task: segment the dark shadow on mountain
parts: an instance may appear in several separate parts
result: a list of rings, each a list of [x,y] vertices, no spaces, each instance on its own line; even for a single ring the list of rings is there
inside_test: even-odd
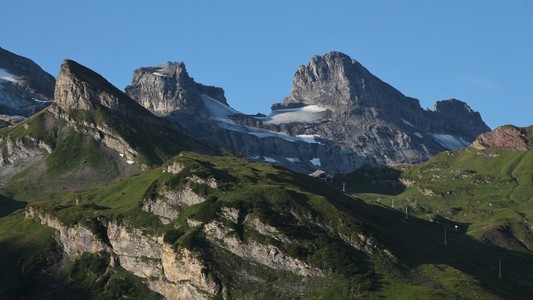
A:
[[[348,174],[340,174],[336,175],[333,184],[341,190],[344,182],[346,192],[351,193],[376,193],[386,195],[397,195],[403,192],[406,187],[399,179],[402,172],[401,170],[395,169],[387,166],[375,165],[366,165]]]
[[[379,204],[369,204],[362,200],[357,200],[339,191],[337,186],[312,179],[305,175],[282,173],[271,178],[280,182],[291,183],[297,182],[300,187],[309,192],[324,196],[340,210],[350,213],[363,224],[364,228],[374,236],[397,257],[410,268],[422,265],[446,265],[454,268],[477,279],[484,288],[505,299],[529,299],[533,293],[533,253],[526,251],[515,251],[477,240],[466,234],[469,224],[453,222],[443,217],[438,217],[430,221],[423,220],[410,215],[406,218],[402,208],[393,208]],[[499,259],[502,263],[502,278],[498,277]],[[446,229],[446,244],[444,244],[444,233]],[[432,280],[428,280],[427,284],[432,284]]]
[[[19,209],[25,208],[26,204],[27,203],[19,201],[18,201],[11,198],[0,195],[0,218],[6,216]]]

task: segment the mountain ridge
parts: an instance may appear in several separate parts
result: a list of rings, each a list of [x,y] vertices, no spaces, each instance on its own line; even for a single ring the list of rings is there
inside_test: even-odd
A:
[[[339,52],[330,52],[323,56],[315,56],[307,66],[300,66],[295,74],[290,95],[282,103],[273,105],[273,112],[268,116],[242,114],[232,109],[214,110],[202,95],[185,99],[185,92],[174,98],[165,96],[169,88],[198,91],[202,85],[189,80],[186,86],[181,86],[175,77],[162,77],[153,74],[155,69],[145,68],[137,69],[131,84],[126,90],[132,98],[153,112],[164,103],[180,102],[188,107],[168,105],[175,111],[165,113],[167,118],[172,119],[186,129],[210,143],[231,149],[252,160],[276,163],[298,172],[309,173],[318,168],[334,173],[348,173],[365,164],[379,164],[392,165],[402,163],[418,163],[441,151],[458,149],[469,145],[479,134],[490,130],[482,120],[480,114],[474,111],[464,102],[454,99],[438,101],[433,111],[426,111],[421,108],[418,100],[408,97],[373,75],[358,62]],[[157,85],[142,85],[148,81],[157,81]],[[185,64],[179,64],[181,72],[185,70]],[[227,101],[218,101],[227,107]]]

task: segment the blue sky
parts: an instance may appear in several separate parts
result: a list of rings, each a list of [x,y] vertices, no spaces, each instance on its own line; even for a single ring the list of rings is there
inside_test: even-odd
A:
[[[533,0],[490,1],[482,0],[445,0],[307,1],[296,0],[246,1],[235,0],[155,1],[119,0],[69,1],[16,0],[2,3],[0,47],[32,59],[53,75],[57,75],[61,61],[66,58],[74,59],[101,74],[122,90],[129,83],[134,69],[143,66],[157,65],[169,61],[181,61],[186,64],[189,74],[200,83],[224,87],[230,106],[245,113],[269,112],[272,104],[280,101],[289,94],[293,75],[299,65],[307,64],[312,56],[334,50],[343,52],[360,62],[374,74],[408,96],[420,99],[422,106],[432,108],[435,100],[454,98],[463,100],[480,113],[490,128],[505,124],[533,125]]]

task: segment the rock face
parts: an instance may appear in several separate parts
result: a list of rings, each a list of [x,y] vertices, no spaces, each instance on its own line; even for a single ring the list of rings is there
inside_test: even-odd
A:
[[[323,56],[315,56],[307,66],[300,66],[295,74],[290,95],[281,103],[274,104],[272,113],[268,116],[246,116],[232,109],[228,106],[220,88],[207,88],[193,81],[187,74],[183,64],[168,64],[160,67],[142,68],[135,71],[132,84],[125,90],[132,98],[154,113],[172,119],[194,135],[210,143],[227,147],[253,160],[276,163],[298,172],[310,172],[318,168],[334,173],[349,172],[365,164],[379,164],[418,163],[441,151],[458,149],[467,146],[480,134],[490,130],[478,114],[464,102],[454,99],[438,101],[433,110],[422,110],[418,100],[408,97],[373,75],[358,62],[339,52],[330,52]]]
[[[205,86],[197,83],[189,76],[183,63],[168,62],[167,64],[155,67],[145,67],[134,70],[132,84],[126,87],[126,93],[134,99],[138,99],[139,103],[151,111],[158,116],[167,116],[177,111],[185,111],[191,113],[195,113],[202,105],[201,95],[207,95],[223,104],[227,106],[227,104],[223,89],[209,86]]]
[[[525,150],[533,148],[533,143],[531,139],[532,135],[528,133],[527,129],[517,127],[510,125],[499,127],[493,131],[485,133],[481,135],[474,141],[473,145],[477,148],[509,148],[519,150]]]
[[[103,224],[105,231],[98,234],[79,224],[70,226],[61,223],[60,220],[49,214],[38,211],[30,207],[26,212],[27,218],[38,219],[43,224],[55,229],[58,233],[57,239],[61,245],[66,256],[70,259],[75,259],[85,252],[94,253],[103,252],[109,252],[116,257],[116,262],[125,269],[146,280],[149,288],[161,294],[167,299],[209,299],[220,294],[222,288],[218,284],[208,279],[205,265],[194,253],[185,248],[175,249],[163,242],[163,237],[153,236],[146,234],[142,230],[114,222]]]
[[[100,108],[104,108],[110,110],[115,114],[124,117],[146,121],[153,117],[148,111],[131,99],[125,94],[119,90],[97,73],[81,65],[74,61],[66,59],[62,63],[56,84],[54,98],[58,107],[65,111],[78,110],[94,110]]]
[[[0,114],[9,115],[18,115],[27,117],[50,105],[53,99],[55,81],[54,77],[44,71],[35,63],[29,59],[10,52],[0,47]]]

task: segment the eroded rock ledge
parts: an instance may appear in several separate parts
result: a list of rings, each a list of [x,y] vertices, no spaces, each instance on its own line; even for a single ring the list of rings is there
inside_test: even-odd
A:
[[[108,252],[116,258],[114,261],[124,268],[137,276],[145,279],[149,288],[169,299],[207,299],[222,294],[222,288],[219,284],[208,278],[205,265],[197,255],[185,248],[174,249],[163,241],[163,236],[152,236],[139,229],[113,221],[104,224],[107,231],[96,233],[79,224],[68,226],[62,223],[59,219],[48,213],[42,212],[30,206],[26,211],[26,217],[38,220],[43,224],[57,230],[57,240],[62,245],[64,253],[68,259],[75,259],[85,252],[93,253]]]

